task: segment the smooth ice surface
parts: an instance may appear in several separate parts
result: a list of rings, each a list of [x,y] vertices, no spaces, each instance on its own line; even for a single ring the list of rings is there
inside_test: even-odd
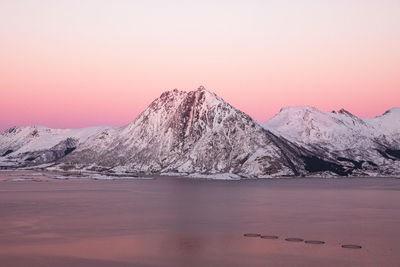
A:
[[[51,173],[43,172],[39,175],[27,171],[21,172],[0,172],[0,266],[258,266],[397,266],[400,261],[400,232],[398,226],[400,222],[400,179],[388,178],[278,179],[227,181],[158,177],[152,180],[133,180],[53,179]],[[326,241],[324,245],[312,245],[301,242],[286,242],[287,237]],[[258,233],[262,235],[277,235],[280,239],[245,238],[244,233]],[[363,249],[343,249],[342,244],[360,244]]]

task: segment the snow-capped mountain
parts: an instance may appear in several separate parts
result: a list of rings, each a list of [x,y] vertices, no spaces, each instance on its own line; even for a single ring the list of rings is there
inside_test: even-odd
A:
[[[282,109],[277,115],[264,124],[264,128],[299,145],[324,158],[328,158],[335,162],[353,169],[350,174],[366,174],[375,175],[396,174],[400,173],[400,108],[394,108],[375,118],[367,119],[360,118],[343,109],[337,111],[325,112],[312,107],[288,107]]]
[[[218,173],[224,177],[262,177],[312,175],[400,175],[400,108],[394,108],[375,118],[369,119],[362,119],[345,110],[326,112],[310,107],[292,107],[284,108],[273,118],[264,124],[260,124],[244,113],[234,108],[217,95],[202,87],[190,92],[175,90],[165,92],[158,98],[130,124],[122,127],[96,127],[80,129],[52,129],[44,127],[13,127],[0,134],[0,168],[43,167],[59,170],[72,170],[102,172],[110,174],[133,173],[155,173],[169,175],[187,175],[193,177],[215,177]]]
[[[194,91],[188,92],[176,90],[165,92],[157,99],[133,122],[110,135],[99,134],[93,136],[84,144],[60,161],[59,168],[81,168],[93,170],[106,170],[115,172],[197,173],[202,174],[229,173],[247,177],[261,177],[300,174],[303,163],[297,156],[295,150],[288,150],[280,139],[264,129],[246,114],[236,109],[214,94],[208,91],[203,86]]]
[[[85,142],[90,136],[110,128],[111,127],[94,127],[79,129],[55,129],[39,126],[28,126],[24,127],[13,127],[0,134],[0,166],[6,166],[23,167],[53,162],[71,152],[81,143]]]

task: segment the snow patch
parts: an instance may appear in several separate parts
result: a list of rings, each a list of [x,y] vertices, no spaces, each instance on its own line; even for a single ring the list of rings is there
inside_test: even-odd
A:
[[[232,173],[222,173],[208,174],[192,173],[194,174],[190,174],[186,177],[199,178],[201,178],[217,180],[240,180],[241,178],[240,176]]]

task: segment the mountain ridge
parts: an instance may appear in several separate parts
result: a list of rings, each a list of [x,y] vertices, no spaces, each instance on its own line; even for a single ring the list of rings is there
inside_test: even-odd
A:
[[[400,113],[396,112],[400,109],[394,108],[375,118],[363,119],[343,110],[332,112],[327,112],[309,107],[292,107],[283,110],[268,121],[262,125],[276,134],[293,142],[300,146],[305,148],[322,157],[328,157],[341,164],[355,167],[360,174],[370,175],[391,174],[398,174],[400,167],[398,158],[396,156],[400,148]]]
[[[243,112],[235,108],[214,93],[201,86],[196,90],[187,92],[175,89],[164,92],[156,99],[132,122],[120,127],[94,127],[82,129],[52,129],[44,127],[17,127],[6,130],[0,136],[0,168],[15,168],[48,164],[48,168],[55,170],[71,170],[116,173],[149,173],[185,175],[213,175],[225,173],[235,176],[253,178],[314,175],[396,175],[400,173],[399,157],[400,141],[400,108],[392,108],[376,118],[362,119],[343,109],[330,112],[322,111],[310,106],[285,107],[276,115],[265,123],[259,123]],[[23,134],[15,134],[21,129],[29,129]],[[42,139],[35,137],[35,131]]]

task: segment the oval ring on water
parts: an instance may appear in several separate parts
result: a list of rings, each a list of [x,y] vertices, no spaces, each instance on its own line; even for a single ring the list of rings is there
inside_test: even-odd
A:
[[[343,245],[340,247],[345,248],[356,249],[360,249],[363,247],[359,245],[350,244],[348,245]]]
[[[245,233],[244,236],[247,237],[260,237],[261,235],[262,234],[254,233]]]

